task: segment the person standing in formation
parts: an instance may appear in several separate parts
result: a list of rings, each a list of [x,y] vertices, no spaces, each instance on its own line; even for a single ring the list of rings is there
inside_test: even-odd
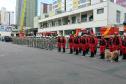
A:
[[[65,53],[66,43],[66,39],[63,35],[61,38],[61,48],[62,48],[64,53]]]
[[[100,59],[104,59],[105,57],[105,51],[107,44],[105,39],[102,35],[100,41]]]
[[[75,36],[74,41],[74,48],[77,56],[79,53],[79,48],[80,40],[78,36]]]
[[[90,46],[90,50],[91,56],[89,57],[94,57],[95,53],[95,48],[96,44],[95,41],[96,43],[95,38],[93,34],[90,38],[90,43],[89,41]]]
[[[71,33],[69,40],[69,44],[70,54],[72,54],[74,50],[74,37]]]
[[[122,45],[121,39],[118,35],[117,31],[116,33],[115,31],[115,35],[113,39],[113,51],[119,51],[120,49],[121,43]],[[119,59],[118,55],[114,60],[114,61],[118,62],[118,57]]]
[[[81,43],[83,54],[84,57],[86,54],[86,47],[87,43],[86,36],[85,35],[81,37],[81,42],[80,40]]]
[[[61,36],[58,36],[57,41],[58,52],[61,52]]]

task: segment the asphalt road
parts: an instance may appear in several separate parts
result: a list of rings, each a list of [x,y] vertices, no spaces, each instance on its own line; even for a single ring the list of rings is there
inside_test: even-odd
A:
[[[126,61],[122,61],[118,63],[111,63],[104,60],[101,60],[97,58],[99,57],[94,58],[78,56],[74,55],[59,53],[55,50],[51,51],[33,48],[28,47],[9,43],[4,43],[0,42],[0,84],[126,84]]]

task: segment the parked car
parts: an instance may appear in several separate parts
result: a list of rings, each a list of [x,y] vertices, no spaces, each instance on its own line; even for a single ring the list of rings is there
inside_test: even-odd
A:
[[[2,39],[2,41],[7,42],[11,42],[12,40],[13,39],[9,36],[3,36]]]

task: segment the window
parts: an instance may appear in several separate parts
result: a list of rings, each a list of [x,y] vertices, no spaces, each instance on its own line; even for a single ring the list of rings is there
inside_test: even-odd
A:
[[[97,14],[101,14],[104,13],[104,8],[100,8],[102,9],[97,9]]]
[[[87,1],[85,0],[79,0],[79,4],[84,3]]]
[[[121,12],[117,10],[116,21],[118,23],[120,23]]]
[[[83,15],[81,15],[81,22],[86,22],[87,20],[87,14]]]
[[[124,13],[124,21],[126,21],[126,13]]]
[[[58,25],[61,26],[61,19],[58,20]]]
[[[72,19],[72,24],[76,23],[76,16],[73,16]]]
[[[94,14],[90,15],[89,20],[89,21],[93,21],[93,15]]]

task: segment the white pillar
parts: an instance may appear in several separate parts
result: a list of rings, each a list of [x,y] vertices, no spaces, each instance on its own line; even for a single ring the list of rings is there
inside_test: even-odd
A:
[[[63,30],[63,36],[65,36],[65,30]]]

